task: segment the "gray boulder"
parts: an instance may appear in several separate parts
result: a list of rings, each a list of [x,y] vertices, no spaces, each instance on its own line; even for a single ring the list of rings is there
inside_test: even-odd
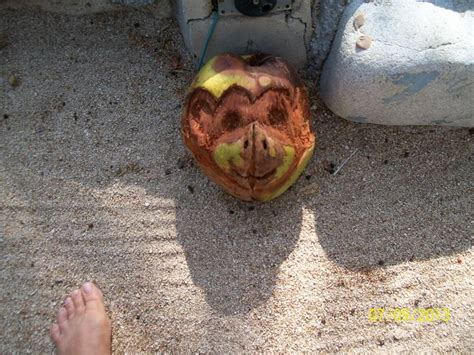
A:
[[[412,0],[398,0],[367,2],[359,0],[353,2],[345,9],[329,56],[324,65],[320,82],[321,97],[332,111],[340,116],[354,121],[394,125],[440,125],[474,127],[474,9],[467,3],[455,4],[451,1],[416,2]]]

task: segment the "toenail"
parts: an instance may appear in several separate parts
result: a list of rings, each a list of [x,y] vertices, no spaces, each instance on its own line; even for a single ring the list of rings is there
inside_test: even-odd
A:
[[[69,297],[65,299],[64,304],[70,304],[72,301],[70,297]]]
[[[73,296],[78,294],[79,292],[78,288],[77,290],[76,288],[72,293]]]
[[[83,286],[83,289],[85,293],[91,293],[92,291],[92,284],[90,282],[86,282]]]

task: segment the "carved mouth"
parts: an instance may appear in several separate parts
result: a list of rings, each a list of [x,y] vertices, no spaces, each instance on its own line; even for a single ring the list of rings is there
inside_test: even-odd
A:
[[[246,176],[239,173],[237,170],[233,169],[233,172],[240,177],[246,179],[253,178],[257,180],[262,180],[266,179],[271,176],[276,172],[276,169],[274,169],[267,173],[262,176],[258,177],[259,176],[250,175],[250,174]]]

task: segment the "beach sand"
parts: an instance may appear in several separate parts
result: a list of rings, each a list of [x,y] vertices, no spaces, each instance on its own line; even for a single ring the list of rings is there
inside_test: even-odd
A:
[[[87,280],[94,280],[103,290],[113,326],[113,351],[118,352],[233,352],[440,351],[473,352],[474,321],[472,232],[473,228],[473,130],[429,127],[391,127],[352,123],[332,115],[320,102],[311,75],[304,75],[312,94],[312,117],[319,144],[306,171],[291,189],[272,203],[245,203],[228,196],[203,175],[183,145],[180,134],[180,118],[184,96],[195,73],[174,20],[156,18],[141,10],[72,16],[26,9],[0,11],[0,32],[7,35],[7,45],[0,50],[0,224],[0,312],[1,353],[50,352],[53,348],[47,332],[65,295]],[[368,317],[371,307],[389,309],[449,308],[450,321],[371,322]],[[331,174],[352,152],[357,151],[337,175]]]

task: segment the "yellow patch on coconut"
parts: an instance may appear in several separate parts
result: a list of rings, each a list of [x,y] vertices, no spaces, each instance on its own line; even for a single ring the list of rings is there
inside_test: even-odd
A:
[[[312,156],[314,149],[314,144],[306,150],[303,154],[298,164],[296,169],[291,176],[287,179],[285,183],[275,191],[266,194],[262,194],[257,200],[264,201],[268,201],[277,197],[287,190],[298,178],[306,167],[309,161]]]
[[[198,86],[205,89],[211,93],[214,97],[219,98],[227,89],[233,85],[237,85],[245,88],[249,90],[253,84],[254,86],[254,79],[240,72],[224,71],[207,78],[207,80],[203,82]]]
[[[213,68],[218,57],[214,57],[205,64],[198,73],[191,86],[191,90],[199,87],[205,89],[218,99],[227,89],[233,85],[240,86],[250,90],[256,85],[256,79],[251,76],[246,72],[241,70],[226,70],[218,72]],[[271,79],[267,76],[265,80],[267,86],[271,83]]]
[[[259,77],[258,81],[261,86],[264,87],[271,84],[272,83],[272,79],[266,76],[262,76],[260,77]]]
[[[285,154],[283,157],[283,161],[281,165],[276,169],[275,175],[275,179],[277,179],[283,176],[288,170],[293,162],[295,154],[295,149],[291,146],[284,146],[283,148],[285,152]]]
[[[217,146],[213,153],[213,158],[216,163],[220,168],[226,172],[229,172],[230,168],[230,161],[236,166],[241,166],[244,162],[240,154],[242,147],[242,143],[239,141],[234,143],[222,143]]]
[[[206,82],[209,78],[217,74],[213,67],[217,58],[218,57],[214,57],[205,64],[200,70],[196,76],[191,86],[192,89],[202,86],[202,84]]]

